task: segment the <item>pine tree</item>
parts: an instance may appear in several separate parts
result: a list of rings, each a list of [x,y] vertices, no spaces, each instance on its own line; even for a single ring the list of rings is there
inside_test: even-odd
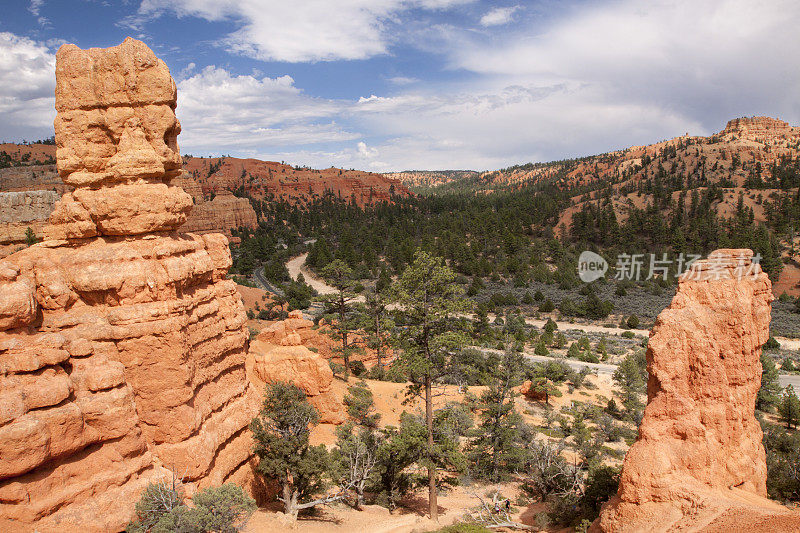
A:
[[[284,383],[275,383],[267,387],[266,394],[260,413],[250,424],[254,442],[254,452],[259,459],[257,469],[263,476],[276,480],[281,488],[285,514],[295,519],[299,511],[333,500],[328,498],[303,502],[323,489],[325,473],[328,467],[328,454],[324,445],[311,446],[309,440],[311,428],[319,422],[318,411],[308,403],[305,393],[295,386]]]
[[[366,336],[367,347],[376,351],[377,364],[376,366],[379,379],[383,374],[383,357],[387,348],[390,344],[390,334],[394,324],[387,309],[388,300],[383,292],[377,291],[373,292],[368,292],[365,296],[365,300],[362,310],[361,326]]]
[[[782,421],[786,424],[787,429],[797,428],[797,427],[800,422],[800,400],[793,389],[792,385],[788,385],[785,389],[780,403],[778,406],[778,412]]]
[[[342,357],[344,364],[344,379],[348,380],[350,372],[350,356],[360,351],[360,348],[353,344],[350,333],[357,327],[357,321],[352,312],[353,308],[352,303],[357,296],[353,289],[355,284],[352,278],[353,273],[351,268],[342,260],[336,259],[322,269],[322,275],[338,290],[334,293],[322,296],[321,299],[326,306],[328,318],[333,318],[331,329],[331,334],[341,344],[336,350]]]
[[[407,267],[393,286],[393,300],[398,306],[398,313],[402,319],[400,341],[403,351],[401,355],[402,366],[407,370],[410,383],[409,392],[414,395],[423,395],[425,402],[425,418],[427,430],[427,459],[430,518],[438,520],[437,485],[437,451],[434,441],[433,384],[447,372],[449,363],[453,355],[469,342],[469,336],[453,326],[455,315],[470,312],[472,307],[471,302],[462,297],[463,289],[456,281],[456,274],[439,259],[420,249],[414,255],[413,263]]]
[[[778,380],[778,371],[772,358],[762,353],[761,358],[762,373],[760,389],[757,394],[756,404],[756,408],[762,411],[769,412],[777,405],[780,400],[780,386]]]
[[[523,364],[523,355],[511,352],[504,355],[495,377],[488,389],[481,396],[477,406],[479,413],[479,424],[472,434],[474,438],[469,445],[468,456],[476,474],[493,482],[500,481],[506,474],[520,469],[525,461],[524,446],[527,431],[522,417],[514,408],[515,393],[513,387],[519,384],[521,380]]]

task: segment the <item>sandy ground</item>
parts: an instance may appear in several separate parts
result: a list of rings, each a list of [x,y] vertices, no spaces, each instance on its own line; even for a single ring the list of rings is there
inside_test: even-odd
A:
[[[354,533],[404,533],[432,531],[459,521],[467,509],[473,509],[480,504],[473,492],[484,498],[496,491],[514,502],[519,490],[510,484],[497,484],[495,485],[477,485],[470,487],[457,487],[452,490],[440,492],[438,500],[440,517],[438,524],[427,518],[427,490],[418,490],[406,497],[402,503],[403,507],[391,512],[387,509],[376,505],[365,506],[362,511],[356,511],[342,504],[331,506],[321,507],[314,516],[301,518],[295,523],[288,522],[282,513],[260,508],[250,519],[243,533],[260,533],[290,531],[299,531],[305,533],[326,533],[331,532]],[[512,508],[512,515],[515,520],[530,525],[534,524],[535,515],[543,510],[541,502]]]
[[[520,493],[517,483],[477,484],[470,486],[457,486],[448,491],[442,491],[439,496],[440,518],[438,525],[427,518],[427,492],[423,487],[410,494],[402,501],[402,507],[392,512],[379,506],[367,506],[359,512],[343,504],[322,507],[313,515],[301,518],[295,523],[288,522],[283,514],[279,503],[274,503],[255,512],[244,529],[244,533],[260,533],[290,531],[309,533],[343,532],[350,533],[405,533],[429,531],[458,522],[467,510],[473,509],[479,504],[475,494],[487,498],[496,491],[515,502]],[[406,384],[366,380],[374,395],[376,408],[382,415],[379,425],[398,425],[401,413],[405,411],[413,412],[421,409],[422,403],[419,398],[404,406]],[[611,376],[601,375],[587,378],[596,388],[568,392],[566,385],[561,386],[562,397],[551,397],[551,407],[556,411],[576,401],[588,402],[603,406],[613,394]],[[539,402],[531,402],[521,396],[516,398],[516,408],[531,425],[542,425],[545,406]],[[467,390],[478,397],[485,387],[469,387],[459,391],[457,386],[439,387],[434,403],[438,407],[452,401],[462,401]],[[515,507],[512,514],[515,520],[527,525],[535,525],[535,515],[545,509],[541,502],[532,502]],[[316,427],[312,433],[312,443],[332,446],[336,441],[334,425],[324,424]],[[332,388],[342,396],[348,385],[357,381],[352,377],[349,383],[336,379]],[[625,446],[625,442],[610,444],[610,447]]]
[[[242,298],[246,310],[255,310],[256,304],[261,308],[265,308],[270,300],[268,292],[262,289],[249,287],[237,284],[237,290]]]

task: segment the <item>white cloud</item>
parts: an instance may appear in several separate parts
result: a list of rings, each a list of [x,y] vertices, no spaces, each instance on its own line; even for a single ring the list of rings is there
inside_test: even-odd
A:
[[[368,147],[365,142],[361,141],[357,143],[357,151],[359,156],[366,159],[371,159],[377,157],[379,153],[378,149]]]
[[[417,78],[412,77],[400,76],[391,77],[386,79],[391,83],[397,85],[408,85],[420,82],[421,80]]]
[[[532,79],[553,83],[569,81],[602,87],[609,102],[630,102],[669,107],[694,116],[770,112],[798,118],[797,93],[800,88],[800,57],[790,52],[800,48],[800,37],[795,22],[800,16],[800,4],[791,0],[756,2],[748,0],[720,0],[705,2],[682,0],[641,3],[635,0],[581,6],[543,29],[532,26],[506,36],[503,42],[460,41],[452,45],[451,65],[487,76]]]
[[[55,55],[42,43],[7,32],[0,32],[0,118],[0,139],[41,138],[52,135],[52,122],[55,116],[54,103],[55,77]]]
[[[227,36],[220,44],[230,51],[262,60],[296,62],[363,59],[387,53],[390,35],[386,28],[398,14],[413,8],[432,10],[444,9],[473,0],[340,0],[333,2],[326,0],[296,0],[289,2],[269,0],[143,0],[136,16],[125,20],[129,27],[140,29],[148,19],[170,11],[181,17],[190,16],[203,18],[210,21],[233,20],[239,23],[239,28]]]
[[[511,7],[504,7],[492,9],[481,17],[480,24],[485,27],[501,25],[507,24],[513,20],[513,16],[516,11],[520,9],[520,6],[513,6]]]
[[[194,62],[190,62],[184,68],[180,70],[175,79],[181,80],[187,78],[195,72],[197,66]]]
[[[33,16],[37,18],[37,22],[42,26],[49,26],[50,24],[49,20],[45,17],[40,15],[41,8],[44,4],[44,0],[31,0],[29,5],[28,10]]]
[[[31,0],[28,9],[29,12],[37,18],[40,14],[40,7],[44,4],[44,0]]]
[[[348,141],[359,137],[355,134],[347,131],[335,121],[337,115],[346,107],[346,103],[307,96],[295,86],[292,77],[262,78],[247,75],[233,76],[225,69],[210,66],[178,83],[178,114],[184,132],[179,139],[184,151],[190,153],[220,153],[253,150],[257,147],[299,145]]]

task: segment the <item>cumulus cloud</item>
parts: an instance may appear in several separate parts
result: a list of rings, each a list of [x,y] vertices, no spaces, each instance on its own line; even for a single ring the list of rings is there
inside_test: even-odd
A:
[[[143,0],[136,16],[127,19],[126,25],[139,29],[148,18],[156,17],[170,11],[181,17],[188,16],[199,17],[210,21],[233,20],[239,25],[238,29],[224,38],[220,44],[230,51],[261,60],[295,62],[365,59],[387,53],[390,34],[387,29],[396,15],[411,9],[440,10],[473,0],[341,0],[334,2],[314,0],[296,0],[289,2],[254,0]]]
[[[765,114],[800,123],[800,58],[792,52],[800,48],[800,35],[792,25],[800,16],[800,5],[790,1],[714,0],[708,2],[621,0],[562,8],[534,20],[519,16],[519,9],[507,14],[517,22],[499,32],[456,27],[454,22],[428,26],[429,39],[412,28],[404,43],[428,43],[427,53],[440,55],[451,71],[440,77],[425,71],[397,70],[421,78],[389,77],[392,92],[334,99],[313,97],[288,76],[235,75],[224,68],[195,66],[179,73],[179,114],[184,132],[179,139],[185,152],[245,155],[322,167],[331,165],[379,170],[467,168],[492,169],[517,163],[574,157],[647,143],[683,134],[711,134],[735,116]],[[167,12],[225,22],[236,28],[222,43],[230,50],[255,57],[294,61],[363,58],[392,51],[398,20],[407,13],[448,8],[463,0],[348,0],[315,4],[299,0],[293,3],[220,0],[144,0],[137,15],[143,20]],[[48,136],[52,118],[53,56],[47,45],[10,34],[0,34],[0,136],[9,137],[37,124],[49,127],[39,135]],[[484,23],[504,20],[498,14]]]
[[[365,142],[361,141],[357,143],[357,152],[360,157],[369,159],[377,157],[379,153],[378,149],[368,147]]]
[[[52,122],[55,116],[54,103],[55,77],[55,57],[48,47],[31,39],[6,32],[0,32],[0,118],[0,139],[43,138],[52,135]]]
[[[492,9],[481,17],[480,24],[485,27],[501,25],[507,24],[513,20],[513,16],[516,11],[520,9],[520,6],[513,6],[511,7],[503,7]]]
[[[294,85],[294,80],[288,76],[274,78],[245,75],[235,76],[222,68],[210,66],[178,83],[179,102],[177,111],[184,132],[179,139],[185,151],[220,153],[234,151],[251,151],[257,147],[261,148],[348,141],[359,137],[336,123],[336,117],[345,107],[346,103],[308,96]]]

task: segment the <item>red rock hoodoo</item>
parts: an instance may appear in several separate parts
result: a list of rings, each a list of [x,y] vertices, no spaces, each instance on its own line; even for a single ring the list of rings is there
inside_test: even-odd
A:
[[[251,444],[247,425],[259,408],[259,396],[247,380],[245,366],[248,338],[244,309],[233,282],[225,278],[231,262],[227,239],[221,234],[176,234],[192,207],[191,197],[171,182],[180,172],[175,86],[166,66],[145,44],[130,38],[116,48],[83,50],[67,44],[57,52],[56,135],[59,175],[74,190],[63,195],[51,217],[46,240],[0,260],[0,530],[76,531],[116,531],[124,528],[144,486],[174,472],[196,489],[233,480],[245,486],[251,478]]]
[[[313,352],[306,345],[310,339],[319,336],[311,321],[304,319],[300,311],[292,311],[286,320],[276,322],[262,330],[251,344],[247,360],[248,375],[253,383],[263,389],[263,384],[284,381],[293,383],[306,393],[310,403],[319,411],[321,423],[341,424],[346,418],[341,398],[338,398],[332,389],[333,374],[328,361],[318,352]]]
[[[650,336],[647,352],[648,373],[648,402],[636,441],[625,457],[618,495],[605,505],[592,530],[608,532],[670,531],[800,531],[800,515],[766,498],[766,465],[761,429],[754,415],[756,395],[761,383],[760,349],[769,337],[771,282],[752,259],[751,250],[718,250],[703,261],[699,261],[681,278],[677,293],[669,307],[660,314]]]

